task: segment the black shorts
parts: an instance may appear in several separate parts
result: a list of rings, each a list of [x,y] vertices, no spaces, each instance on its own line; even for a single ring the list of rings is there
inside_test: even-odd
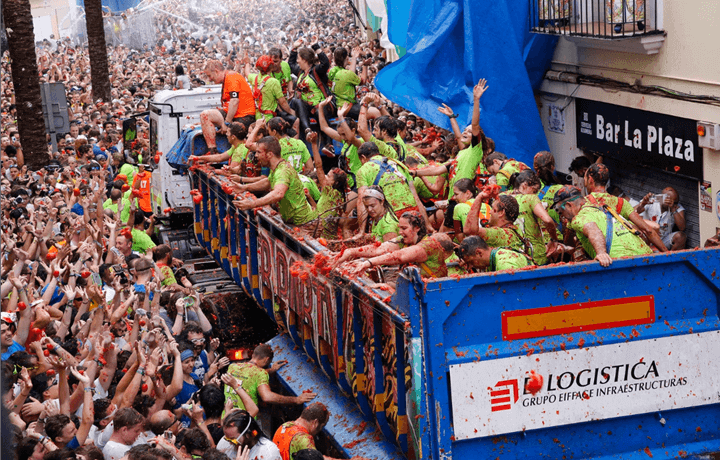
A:
[[[244,125],[248,129],[250,125],[255,122],[255,115],[248,115],[246,116],[233,118],[232,122],[240,123]],[[222,115],[224,121],[225,120],[226,120],[227,115],[227,111],[223,109],[218,109]]]

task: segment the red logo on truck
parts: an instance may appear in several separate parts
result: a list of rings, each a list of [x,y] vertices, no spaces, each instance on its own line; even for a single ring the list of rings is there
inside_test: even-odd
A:
[[[494,412],[498,411],[509,410],[512,404],[518,401],[519,397],[519,391],[517,379],[507,380],[499,381],[495,384],[494,388],[490,388],[491,406],[491,411]],[[512,389],[512,397],[511,394],[511,387]]]

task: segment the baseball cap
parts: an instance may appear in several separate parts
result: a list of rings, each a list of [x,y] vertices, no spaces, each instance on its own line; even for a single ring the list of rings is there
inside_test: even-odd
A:
[[[581,190],[577,187],[570,185],[565,185],[558,190],[555,194],[553,202],[552,208],[555,208],[561,203],[576,197],[580,197],[582,195]]]

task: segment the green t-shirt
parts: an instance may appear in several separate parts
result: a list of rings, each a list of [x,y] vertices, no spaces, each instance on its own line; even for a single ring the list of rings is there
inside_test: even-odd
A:
[[[166,265],[161,265],[160,269],[163,275],[162,286],[167,286],[172,285],[178,283],[171,268]]]
[[[288,161],[298,173],[301,174],[305,164],[311,157],[306,145],[303,141],[288,137],[284,137],[279,140],[281,148],[281,154],[282,158]]]
[[[522,241],[518,236],[517,231],[513,225],[512,228],[506,227],[502,228],[498,227],[493,227],[485,229],[486,233],[485,240],[488,246],[495,248],[500,247],[510,247],[524,252],[524,245]]]
[[[362,165],[362,163],[357,153],[357,148],[354,144],[349,144],[343,140],[343,147],[342,145],[341,156],[346,156],[349,172],[352,174],[348,174],[348,186],[352,188],[356,185],[352,175],[355,175]]]
[[[393,146],[386,142],[378,139],[372,136],[370,142],[375,143],[378,148],[380,155],[384,157],[396,160],[400,159],[399,158],[398,153]],[[407,154],[402,150],[401,151],[401,155],[404,156]],[[397,144],[399,149],[404,148],[399,144]]]
[[[122,165],[119,171],[119,174],[125,175],[127,177],[128,181],[127,183],[132,186],[135,174],[138,172],[138,168],[135,166],[126,163]]]
[[[317,203],[321,196],[321,193],[315,181],[308,177],[302,174],[298,174],[302,182],[304,187],[309,193],[313,200]]]
[[[435,196],[428,188],[424,182],[421,177],[415,177],[413,181],[414,184],[419,197],[426,199],[434,198]],[[428,176],[427,178],[432,184],[437,180],[437,176]]]
[[[561,222],[558,214],[556,210],[552,208],[554,197],[557,192],[563,186],[560,184],[555,184],[548,186],[546,191],[545,189],[546,185],[541,183],[542,186],[538,194],[538,196],[542,195],[541,201],[546,204],[546,209],[548,213],[557,225]],[[546,242],[550,239],[546,234]],[[562,235],[558,233],[560,239],[562,239]],[[545,193],[542,192],[545,190]]]
[[[546,256],[547,250],[545,240],[541,228],[540,223],[533,212],[536,205],[540,203],[539,197],[534,194],[512,194],[517,201],[519,206],[519,213],[518,218],[515,223],[521,235],[528,239],[533,247],[533,260],[536,265],[543,265],[548,261]]]
[[[372,234],[375,235],[377,241],[384,242],[384,236],[389,233],[395,233],[397,236],[399,233],[398,224],[398,220],[395,216],[388,212],[386,212],[381,219],[377,222],[373,223],[372,230]]]
[[[462,150],[457,154],[456,158],[445,163],[445,166],[449,169],[454,163],[454,169],[455,173],[450,182],[448,190],[452,193],[455,183],[459,180],[464,178],[473,179],[475,178],[478,166],[482,165],[483,156],[482,143],[477,143],[476,145]]]
[[[465,202],[456,204],[453,213],[453,220],[461,222],[463,229],[466,223],[468,214],[469,214],[471,207],[475,200],[476,199],[471,199]],[[486,203],[482,203],[480,211],[479,219],[480,221],[489,219],[491,211],[491,207]]]
[[[611,209],[617,211],[618,206],[620,198],[605,192],[594,192],[589,195],[593,196],[600,206],[607,205]],[[625,219],[629,219],[630,215],[635,211],[633,207],[628,200],[623,199],[622,207],[618,214],[625,218]]]
[[[307,75],[305,75],[298,79],[298,87],[301,88],[306,84],[308,91],[301,91],[301,99],[311,105],[316,106],[324,99],[322,91],[311,77]]]
[[[292,72],[288,62],[282,60],[281,65],[281,72],[273,72],[272,75],[274,78],[278,80],[281,85],[282,92],[287,96],[289,96],[288,91],[290,82],[292,82]]]
[[[281,84],[277,79],[271,76],[264,76],[257,74],[250,74],[247,80],[254,93],[257,88],[261,86],[262,102],[260,107],[261,111],[256,109],[256,120],[264,117],[268,120],[274,117],[278,106],[278,100],[284,97]],[[256,106],[259,99],[256,98]]]
[[[227,152],[230,156],[230,164],[235,163],[239,163],[246,159],[249,151],[243,142],[241,142],[235,147],[231,147]]]
[[[130,207],[130,200],[124,196],[121,198],[122,202],[122,211],[120,214],[121,222],[125,222],[129,219]],[[117,203],[113,203],[111,199],[107,199],[103,204],[103,209],[110,209],[117,215],[119,207]]]
[[[156,245],[148,235],[144,231],[137,229],[133,228],[131,231],[133,244],[132,245],[132,250],[145,254],[147,250],[156,246]]]
[[[652,249],[639,237],[630,232],[623,224],[614,219],[612,227],[613,234],[610,251],[608,253],[611,258],[616,258],[648,254],[652,254]],[[584,226],[590,222],[594,222],[600,230],[607,241],[607,219],[605,211],[586,202],[579,211],[569,225],[571,229],[575,231],[580,242],[589,256],[594,259],[597,254],[594,248],[583,231]]]
[[[406,143],[399,134],[395,137],[396,143],[404,148],[406,153],[406,157],[413,157],[419,161],[420,165],[427,165],[429,162],[423,155],[419,153],[415,147]]]
[[[423,263],[417,264],[421,270],[421,274],[426,277],[439,278],[446,277],[448,272],[445,260],[450,254],[442,248],[441,244],[432,236],[425,236],[416,244],[424,250],[427,256],[427,260]]]
[[[318,216],[322,216],[323,226],[323,237],[331,239],[338,239],[338,222],[334,219],[328,219],[328,217],[340,217],[343,213],[344,209],[341,205],[345,199],[344,195],[334,188],[330,186],[325,186],[317,203],[316,209]]]
[[[360,77],[353,72],[338,66],[335,66],[328,71],[328,77],[332,84],[332,91],[336,96],[338,108],[345,102],[352,104],[356,104],[356,92],[355,87],[361,83]]]
[[[304,188],[298,174],[287,161],[281,161],[274,170],[271,171],[269,176],[270,188],[274,189],[277,184],[284,184],[288,187],[278,205],[278,208],[284,222],[293,225],[302,225],[314,219],[317,214],[310,206],[304,194]]]
[[[490,271],[497,271],[522,268],[528,266],[528,259],[525,255],[506,248],[496,248],[491,251],[491,260]]]
[[[518,173],[527,169],[531,169],[528,166],[521,162],[514,160],[507,160],[496,175],[496,183],[500,186],[502,190],[506,190],[511,188],[509,182],[510,177],[515,173]]]
[[[237,379],[242,381],[242,387],[248,394],[257,406],[259,400],[258,387],[262,385],[269,385],[269,376],[267,371],[250,362],[243,363],[234,363],[230,365],[227,372]],[[232,388],[226,385],[224,389],[225,398],[233,401],[233,407],[241,409],[246,409],[240,398]]]
[[[396,212],[406,208],[416,206],[414,198],[408,184],[411,179],[404,165],[396,161],[388,160],[393,170],[385,172],[379,180],[379,184],[382,188],[386,198]],[[380,170],[380,165],[375,162],[381,163],[385,159],[377,155],[367,162],[358,170],[356,177],[358,187],[369,186],[373,185]]]

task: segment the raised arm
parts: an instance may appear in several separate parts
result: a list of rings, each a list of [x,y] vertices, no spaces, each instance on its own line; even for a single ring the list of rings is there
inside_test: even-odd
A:
[[[465,145],[460,140],[462,133],[457,122],[457,115],[455,115],[453,110],[450,107],[443,103],[441,107],[438,107],[438,111],[449,117],[452,130],[455,137],[457,143],[460,149],[464,149]]]
[[[311,145],[314,163],[317,175],[318,180],[321,190],[326,186],[332,185],[328,181],[323,169],[322,162],[317,142],[318,134],[314,132],[307,134],[306,139]],[[317,112],[322,114],[322,109]]]
[[[480,127],[479,123],[480,119],[480,112],[479,101],[483,94],[488,88],[487,83],[485,79],[480,79],[478,83],[473,90],[473,103],[472,130],[472,134],[475,138],[480,135]]]
[[[486,236],[486,230],[479,225],[479,216],[483,201],[488,199],[488,196],[483,193],[485,192],[480,192],[473,203],[467,216],[465,224],[463,229],[465,236],[478,235],[484,239]]]
[[[326,99],[320,102],[319,106],[319,110],[317,111],[319,122],[320,127],[323,132],[329,137],[334,140],[338,142],[342,142],[343,140],[335,129],[331,128],[328,124],[324,112],[324,108],[328,103],[332,102],[333,97],[331,96]],[[340,123],[340,110],[338,110],[338,117]]]

